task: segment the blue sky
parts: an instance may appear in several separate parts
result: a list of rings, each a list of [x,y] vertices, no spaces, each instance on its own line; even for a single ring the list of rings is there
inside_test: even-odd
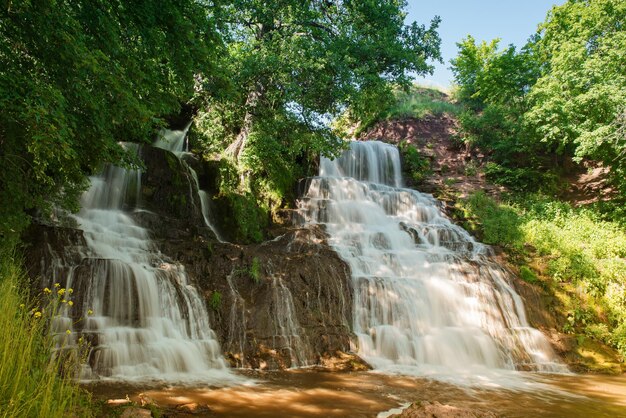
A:
[[[434,15],[439,15],[443,19],[438,30],[442,41],[441,48],[444,64],[435,63],[435,71],[432,76],[420,77],[417,81],[444,87],[448,87],[453,77],[451,72],[448,68],[450,59],[454,58],[457,53],[456,43],[470,34],[478,41],[501,38],[501,45],[515,44],[518,48],[525,44],[527,40],[536,30],[538,24],[544,21],[547,13],[553,6],[563,4],[565,0],[430,0],[408,0],[406,23],[416,21],[421,24],[428,24]]]

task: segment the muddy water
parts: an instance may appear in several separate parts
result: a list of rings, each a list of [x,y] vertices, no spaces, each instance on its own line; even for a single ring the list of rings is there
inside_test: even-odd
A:
[[[142,398],[149,398],[167,411],[167,416],[176,416],[176,405],[197,404],[200,409],[195,416],[236,417],[373,417],[407,403],[419,401],[433,401],[477,411],[489,411],[504,417],[626,417],[626,375],[617,377],[585,375],[556,376],[538,375],[528,375],[529,389],[522,391],[495,389],[490,390],[465,388],[422,378],[386,375],[366,372],[350,373],[330,373],[307,370],[294,370],[285,372],[241,373],[255,382],[246,385],[224,388],[178,387],[160,387],[146,388],[99,384],[91,388],[98,399],[129,398],[138,402]]]

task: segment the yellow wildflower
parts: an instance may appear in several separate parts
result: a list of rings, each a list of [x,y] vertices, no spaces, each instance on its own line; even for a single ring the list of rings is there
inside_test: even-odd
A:
[[[69,294],[72,294],[73,293],[73,289],[72,288],[68,288],[67,290]]]
[[[68,328],[66,331],[67,336],[68,335],[72,334],[71,333],[71,332]]]
[[[57,292],[59,296],[61,296],[65,294],[65,290],[66,289],[62,288],[57,291]]]
[[[71,300],[67,302],[70,307],[73,306],[73,300],[72,302]]]
[[[60,287],[60,283],[55,283],[54,286],[55,288],[59,288]]]
[[[68,301],[66,299],[62,299],[61,302],[61,303],[65,303]]]
[[[36,318],[40,318],[42,315],[43,314],[39,311],[37,311],[34,313],[34,317]]]
[[[90,308],[87,312],[88,315],[92,315],[93,313],[93,312]]]
[[[47,294],[50,294],[51,292],[51,290],[50,289],[46,287],[46,288],[43,289],[43,292]]]
[[[25,304],[20,304],[19,306],[22,310],[25,306]]]

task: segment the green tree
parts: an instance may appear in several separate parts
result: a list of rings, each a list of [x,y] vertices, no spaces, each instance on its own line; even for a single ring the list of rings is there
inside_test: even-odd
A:
[[[220,14],[227,45],[227,52],[221,61],[230,77],[230,83],[218,92],[210,91],[201,98],[197,123],[202,136],[202,147],[206,153],[222,153],[230,157],[238,174],[230,185],[242,193],[249,193],[279,202],[292,187],[302,161],[309,155],[327,154],[340,149],[340,142],[330,131],[328,121],[348,107],[358,115],[370,112],[390,97],[390,83],[408,83],[410,73],[422,74],[431,70],[426,60],[439,58],[438,18],[433,19],[429,27],[413,24],[405,27],[403,8],[407,2],[397,0],[371,1],[282,0],[269,3],[258,0],[235,0],[222,5]]]
[[[16,0],[0,3],[0,148],[0,233],[3,241],[12,241],[28,221],[27,213],[56,204],[70,208],[77,206],[77,198],[87,185],[86,176],[99,170],[104,163],[127,164],[133,162],[117,141],[144,141],[149,139],[159,121],[158,117],[177,111],[180,101],[189,99],[193,93],[195,75],[201,72],[211,73],[214,51],[220,44],[209,9],[196,0],[168,1],[145,0],[129,2],[120,0],[61,1],[51,0]]]
[[[458,56],[451,61],[453,73],[458,86],[456,96],[465,109],[459,117],[461,124],[461,137],[468,147],[477,146],[490,154],[492,161],[486,171],[489,177],[499,183],[515,188],[534,188],[545,183],[544,168],[552,164],[553,160],[546,158],[550,151],[545,144],[539,142],[534,131],[528,127],[524,120],[525,113],[530,107],[528,93],[540,75],[540,65],[534,52],[536,38],[531,39],[526,46],[519,51],[511,45],[503,49],[499,49],[499,40],[477,44],[473,37],[469,36],[457,44],[459,48]]]
[[[600,0],[578,1],[571,0],[563,5],[553,8],[540,28],[540,37],[536,50],[543,67],[542,74],[530,92],[533,106],[526,116],[543,141],[568,150],[578,159],[589,158],[601,161],[611,167],[616,179],[620,181],[622,190],[626,191],[626,138],[624,134],[624,114],[626,110],[626,25],[626,2],[619,0]]]

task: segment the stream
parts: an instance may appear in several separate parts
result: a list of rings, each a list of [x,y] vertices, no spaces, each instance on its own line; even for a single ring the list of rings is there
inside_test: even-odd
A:
[[[391,375],[374,372],[329,373],[307,369],[266,372],[238,371],[241,376],[250,380],[248,384],[223,388],[167,386],[150,388],[131,386],[110,385],[100,382],[88,387],[97,399],[122,399],[127,396],[135,402],[148,398],[166,411],[168,416],[190,416],[175,412],[183,405],[197,404],[197,416],[238,417],[386,417],[388,411],[419,401],[438,402],[475,411],[488,411],[504,417],[626,417],[626,376],[574,375],[552,375],[537,373],[522,373],[529,384],[528,390],[487,389],[462,387],[424,378]]]

